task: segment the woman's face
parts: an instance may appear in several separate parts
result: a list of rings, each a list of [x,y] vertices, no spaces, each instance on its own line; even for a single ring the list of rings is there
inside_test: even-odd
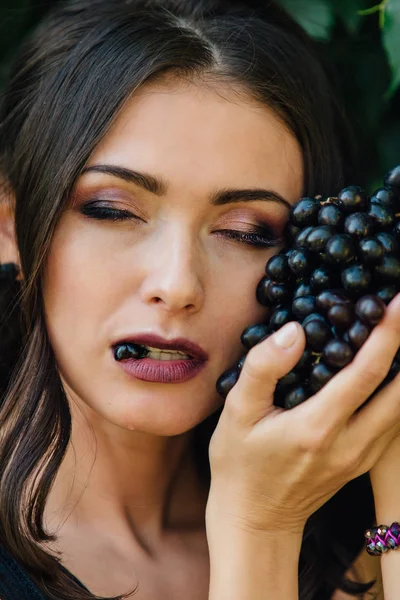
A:
[[[255,291],[269,257],[280,249],[279,240],[288,217],[288,207],[280,196],[290,205],[301,195],[303,179],[302,154],[298,143],[268,108],[230,96],[226,89],[224,97],[207,88],[176,81],[173,86],[152,83],[142,88],[130,100],[88,162],[89,169],[79,178],[69,208],[64,212],[55,231],[43,282],[44,305],[49,336],[67,395],[96,420],[125,429],[170,436],[188,431],[216,410],[222,402],[214,387],[219,375],[245,353],[239,338],[244,328],[266,318],[266,310],[256,300]],[[145,369],[130,376],[114,358],[113,345],[116,341],[134,340],[151,333],[165,339],[184,338],[200,346],[208,358],[197,372],[178,365],[149,358]],[[143,173],[163,181],[163,190],[140,185],[130,172]],[[264,196],[242,192],[224,196],[218,203],[214,199],[224,191],[266,189]],[[121,211],[115,221],[101,207]],[[179,381],[173,379],[181,370],[190,376]]]

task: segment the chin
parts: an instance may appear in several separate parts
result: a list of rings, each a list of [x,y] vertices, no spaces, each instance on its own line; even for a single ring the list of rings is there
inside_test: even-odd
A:
[[[169,385],[157,384],[154,388],[150,390],[136,390],[123,393],[119,392],[109,393],[105,398],[104,389],[97,394],[95,389],[90,389],[90,396],[73,394],[74,401],[70,403],[73,416],[79,420],[79,414],[83,414],[86,422],[90,423],[94,430],[100,427],[104,430],[104,421],[128,432],[138,432],[158,436],[175,436],[184,434],[193,429],[222,406],[223,402],[215,390],[206,392],[203,390],[196,393],[191,390],[178,390],[176,385],[174,390],[168,390]],[[74,406],[78,406],[78,411],[74,411]]]

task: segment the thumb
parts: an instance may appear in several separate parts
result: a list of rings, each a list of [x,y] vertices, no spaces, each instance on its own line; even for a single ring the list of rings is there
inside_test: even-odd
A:
[[[305,334],[301,325],[293,321],[285,325],[272,335],[252,348],[248,353],[238,381],[226,398],[225,404],[232,407],[242,423],[251,426],[264,417],[274,407],[273,402],[274,393],[278,380],[292,370],[300,359],[305,347]]]

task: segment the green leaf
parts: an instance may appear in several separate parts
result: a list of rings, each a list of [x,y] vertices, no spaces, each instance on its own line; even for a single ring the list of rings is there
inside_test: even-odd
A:
[[[329,39],[332,26],[334,22],[334,15],[330,0],[279,0],[279,2],[313,38],[324,40]]]
[[[392,95],[400,84],[400,0],[389,0],[386,6],[386,16],[382,33],[382,39],[392,71],[392,80],[388,92],[389,97]]]
[[[353,34],[357,31],[362,18],[361,11],[367,6],[367,0],[331,0],[333,10],[337,17],[339,17],[344,24],[349,33]]]

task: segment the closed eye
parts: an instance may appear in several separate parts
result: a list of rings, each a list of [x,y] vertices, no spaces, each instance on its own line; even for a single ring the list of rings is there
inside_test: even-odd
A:
[[[215,233],[224,235],[223,236],[251,246],[261,248],[278,246],[283,243],[283,239],[275,236],[270,230],[266,229],[260,231],[246,232],[227,229],[225,230],[220,230]]]
[[[273,247],[283,243],[283,239],[273,235],[272,231],[266,228],[258,228],[258,231],[240,231],[228,229],[220,230],[216,231],[215,233],[229,239],[257,248]],[[143,221],[140,217],[129,211],[102,206],[95,202],[91,202],[81,206],[80,211],[87,217],[99,220],[120,221],[132,220],[137,221]]]
[[[103,220],[121,221],[130,220],[142,220],[140,217],[129,211],[121,209],[116,209],[97,205],[93,203],[87,203],[80,208],[81,212],[86,216],[94,219]]]

